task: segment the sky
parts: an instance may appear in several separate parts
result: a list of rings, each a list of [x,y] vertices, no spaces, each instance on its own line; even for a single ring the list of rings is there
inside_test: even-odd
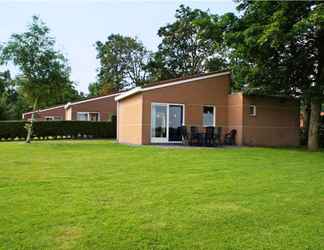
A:
[[[0,20],[1,27],[0,32],[0,43],[4,43],[10,38],[11,34],[16,33],[25,32],[27,24],[31,21],[32,15],[38,15],[47,25],[51,31],[51,35],[56,38],[56,46],[67,58],[71,67],[71,79],[77,83],[76,88],[80,91],[87,93],[89,83],[96,81],[97,69],[99,65],[96,57],[95,42],[99,40],[104,42],[108,36],[113,33],[117,33],[138,38],[149,50],[156,51],[160,40],[156,33],[160,27],[174,21],[175,12],[180,4],[204,10],[209,10],[214,14],[222,14],[226,12],[235,12],[235,3],[230,0],[188,1],[153,1],[140,1],[136,0],[120,1],[99,0],[95,1],[85,0],[58,0],[54,1],[44,0],[13,0],[9,1],[0,0],[0,7],[1,11]],[[15,73],[16,69],[9,67]]]

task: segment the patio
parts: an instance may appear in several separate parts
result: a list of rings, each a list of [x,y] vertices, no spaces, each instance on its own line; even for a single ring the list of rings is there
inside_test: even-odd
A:
[[[201,128],[195,126],[191,126],[189,131],[186,126],[181,126],[183,127],[178,128],[178,133],[180,133],[183,145],[194,146],[198,146],[213,147],[223,145],[236,145],[235,138],[237,133],[238,132],[234,129],[227,133],[225,133],[223,139],[222,136],[222,128],[220,127],[211,127],[213,126]]]

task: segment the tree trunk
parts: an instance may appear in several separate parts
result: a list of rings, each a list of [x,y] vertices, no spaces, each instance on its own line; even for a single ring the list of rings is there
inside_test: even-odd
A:
[[[319,127],[321,102],[318,100],[314,100],[314,98],[311,102],[311,111],[309,123],[308,143],[308,149],[314,151],[319,149]]]
[[[26,143],[31,143],[32,132],[33,128],[33,124],[35,120],[36,109],[37,107],[38,101],[37,97],[34,102],[33,108],[33,112],[31,117],[31,121],[27,129],[27,134]]]
[[[311,110],[310,103],[309,101],[305,101],[305,105],[303,115],[303,128],[304,132],[303,136],[304,136],[303,141],[305,144],[303,145],[306,145],[308,140],[309,127],[310,117],[310,112]]]

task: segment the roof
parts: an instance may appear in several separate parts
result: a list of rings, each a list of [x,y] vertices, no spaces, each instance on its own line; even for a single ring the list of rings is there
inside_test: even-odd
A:
[[[156,82],[149,84],[146,85],[142,87],[136,87],[130,90],[123,93],[116,97],[115,98],[116,101],[119,101],[133,95],[147,91],[176,85],[190,83],[193,81],[201,80],[211,78],[222,76],[231,74],[230,73],[230,71],[225,71],[212,72],[203,74],[195,75],[184,77],[173,79],[162,81]]]
[[[34,112],[41,112],[42,112],[51,110],[59,108],[65,108],[65,109],[69,108],[69,107],[77,104],[89,102],[99,100],[101,99],[113,97],[120,94],[121,93],[126,91],[120,91],[122,92],[118,92],[111,94],[102,96],[87,98],[89,99],[84,99],[80,101],[72,102],[68,102],[67,104],[63,104],[55,106],[42,109],[40,109]],[[23,117],[26,115],[34,113],[32,112],[34,111],[30,111],[30,112],[23,113]]]
[[[37,111],[34,112],[42,112],[51,110],[59,108],[64,108],[65,105],[63,104],[61,105],[55,106],[43,109],[41,109]],[[33,111],[29,111],[31,112],[27,112],[23,113],[23,116],[26,115],[34,113]]]
[[[90,98],[75,102],[70,102],[68,103],[64,106],[66,110],[68,108],[71,106],[83,103],[94,101],[107,98],[113,97],[118,95],[123,92],[118,92],[116,93],[103,96],[95,97]]]

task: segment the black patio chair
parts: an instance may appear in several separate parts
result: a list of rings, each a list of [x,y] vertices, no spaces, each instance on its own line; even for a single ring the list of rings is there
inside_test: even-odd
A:
[[[236,145],[235,139],[236,137],[237,131],[238,130],[234,129],[229,132],[230,133],[225,134],[224,143],[226,145]]]
[[[222,128],[220,127],[216,127],[215,130],[215,140],[217,145],[220,145],[221,144],[221,140]]]
[[[191,126],[190,129],[189,145],[202,145],[203,138],[202,137],[201,133],[199,133],[198,129],[199,128],[195,126]]]
[[[180,130],[182,141],[184,145],[188,145],[189,143],[189,138],[187,128],[186,126],[182,126],[181,125]]]
[[[208,146],[215,146],[216,142],[215,129],[215,127],[211,127],[213,126],[209,127],[206,127],[205,140],[205,145]]]

